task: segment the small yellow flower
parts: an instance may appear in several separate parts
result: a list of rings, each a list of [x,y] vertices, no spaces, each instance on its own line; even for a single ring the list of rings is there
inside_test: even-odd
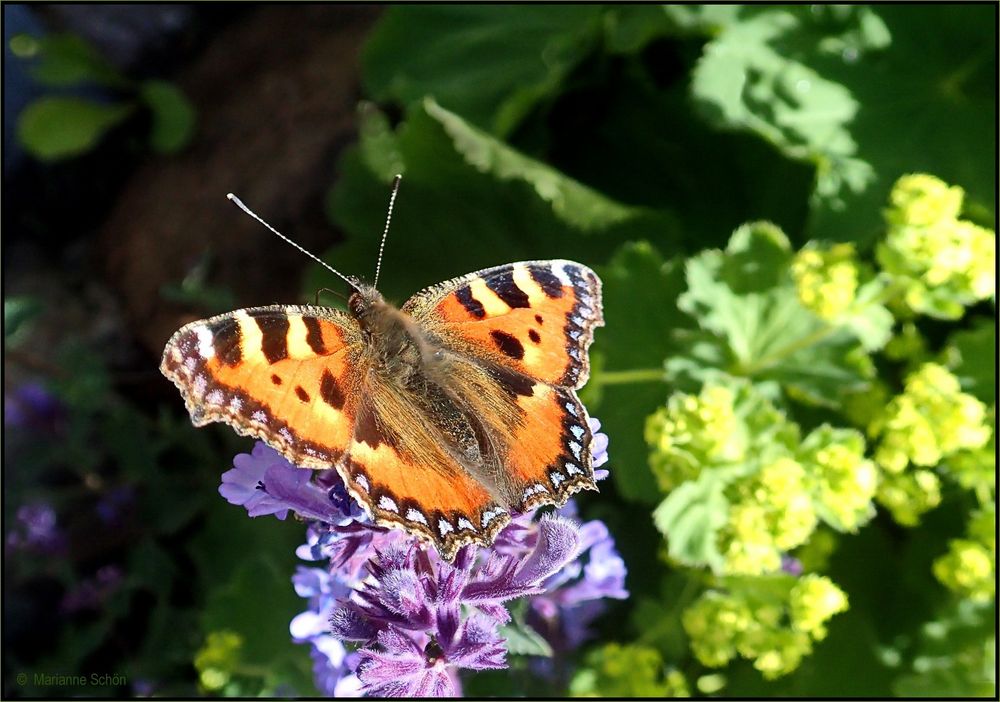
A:
[[[938,178],[925,174],[909,174],[898,179],[890,194],[890,207],[886,212],[886,219],[893,224],[902,225],[928,226],[938,222],[957,218],[960,212],[965,192],[959,186],[949,186]]]

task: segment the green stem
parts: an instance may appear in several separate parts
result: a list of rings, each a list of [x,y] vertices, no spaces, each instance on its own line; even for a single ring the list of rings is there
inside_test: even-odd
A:
[[[646,369],[635,369],[620,371],[603,371],[597,377],[600,384],[605,385],[626,384],[648,382],[664,382],[664,371],[660,368],[650,368]]]

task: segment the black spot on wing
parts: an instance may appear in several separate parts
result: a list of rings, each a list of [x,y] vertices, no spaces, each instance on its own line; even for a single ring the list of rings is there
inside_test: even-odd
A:
[[[529,268],[530,275],[533,279],[542,289],[545,294],[550,298],[557,298],[562,297],[563,293],[562,283],[556,275],[552,271],[547,268],[533,266]]]
[[[521,342],[514,336],[506,332],[498,330],[492,330],[490,334],[494,342],[503,354],[516,360],[521,360],[524,356],[524,348]]]
[[[360,412],[355,425],[354,434],[354,439],[359,442],[368,444],[373,449],[384,443],[390,446],[394,446],[395,444],[391,437],[386,434],[380,426],[373,412],[369,411]]]
[[[276,374],[272,374],[271,376],[271,380],[274,385],[281,385],[282,383],[282,379]]]
[[[301,317],[307,330],[306,341],[312,351],[318,355],[324,355],[328,352],[324,343],[319,321],[317,318],[308,316]]]
[[[533,343],[537,344],[540,343],[540,336],[536,330],[532,329],[529,332],[529,337]]]
[[[336,379],[328,370],[324,370],[321,378],[320,389],[320,396],[326,403],[336,409],[340,410],[344,406],[345,396],[343,391]]]
[[[250,312],[250,316],[255,320],[262,334],[261,350],[270,364],[288,358],[287,339],[290,323],[286,315],[272,312]]]
[[[234,367],[242,361],[241,334],[239,325],[233,318],[227,318],[208,326],[212,339],[213,348],[216,356],[225,366]]]
[[[472,294],[470,287],[467,285],[460,288],[456,291],[456,297],[466,310],[474,317],[478,319],[483,319],[486,315],[485,309],[481,303]]]
[[[488,368],[489,373],[498,383],[501,387],[514,396],[532,396],[535,382],[522,374],[499,365],[495,365]]]
[[[487,286],[506,304],[511,308],[529,308],[530,304],[528,296],[516,283],[513,278],[513,273],[510,269],[501,273],[495,274],[485,281]]]
[[[296,395],[301,402],[307,403],[310,401],[310,397],[308,393],[300,386],[296,386],[295,391]]]

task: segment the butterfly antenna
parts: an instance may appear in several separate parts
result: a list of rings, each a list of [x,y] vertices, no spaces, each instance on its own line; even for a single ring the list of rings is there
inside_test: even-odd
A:
[[[357,289],[357,283],[335,269],[324,261],[289,238],[279,232],[273,227],[250,209],[236,196],[232,193],[228,193],[227,198],[235,203],[239,208],[262,224],[274,234],[306,255],[348,283],[352,288]]]
[[[384,248],[391,220],[394,205],[402,176],[398,174],[394,177],[385,226],[379,249],[376,269],[373,286],[377,288],[378,281],[383,255]]]

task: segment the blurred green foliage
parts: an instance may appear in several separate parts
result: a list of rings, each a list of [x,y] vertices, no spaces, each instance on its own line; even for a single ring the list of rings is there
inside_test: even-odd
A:
[[[73,157],[92,150],[109,130],[121,124],[138,110],[147,110],[151,120],[149,146],[157,153],[172,153],[184,147],[192,137],[196,120],[195,110],[180,90],[166,81],[151,79],[136,81],[125,76],[82,38],[69,34],[54,34],[38,38],[27,35],[14,36],[9,45],[17,58],[31,62],[29,72],[38,83],[51,90],[66,90],[89,86],[99,87],[113,97],[104,99],[58,94],[42,96],[26,106],[18,118],[17,135],[22,146],[39,159],[50,161]]]

